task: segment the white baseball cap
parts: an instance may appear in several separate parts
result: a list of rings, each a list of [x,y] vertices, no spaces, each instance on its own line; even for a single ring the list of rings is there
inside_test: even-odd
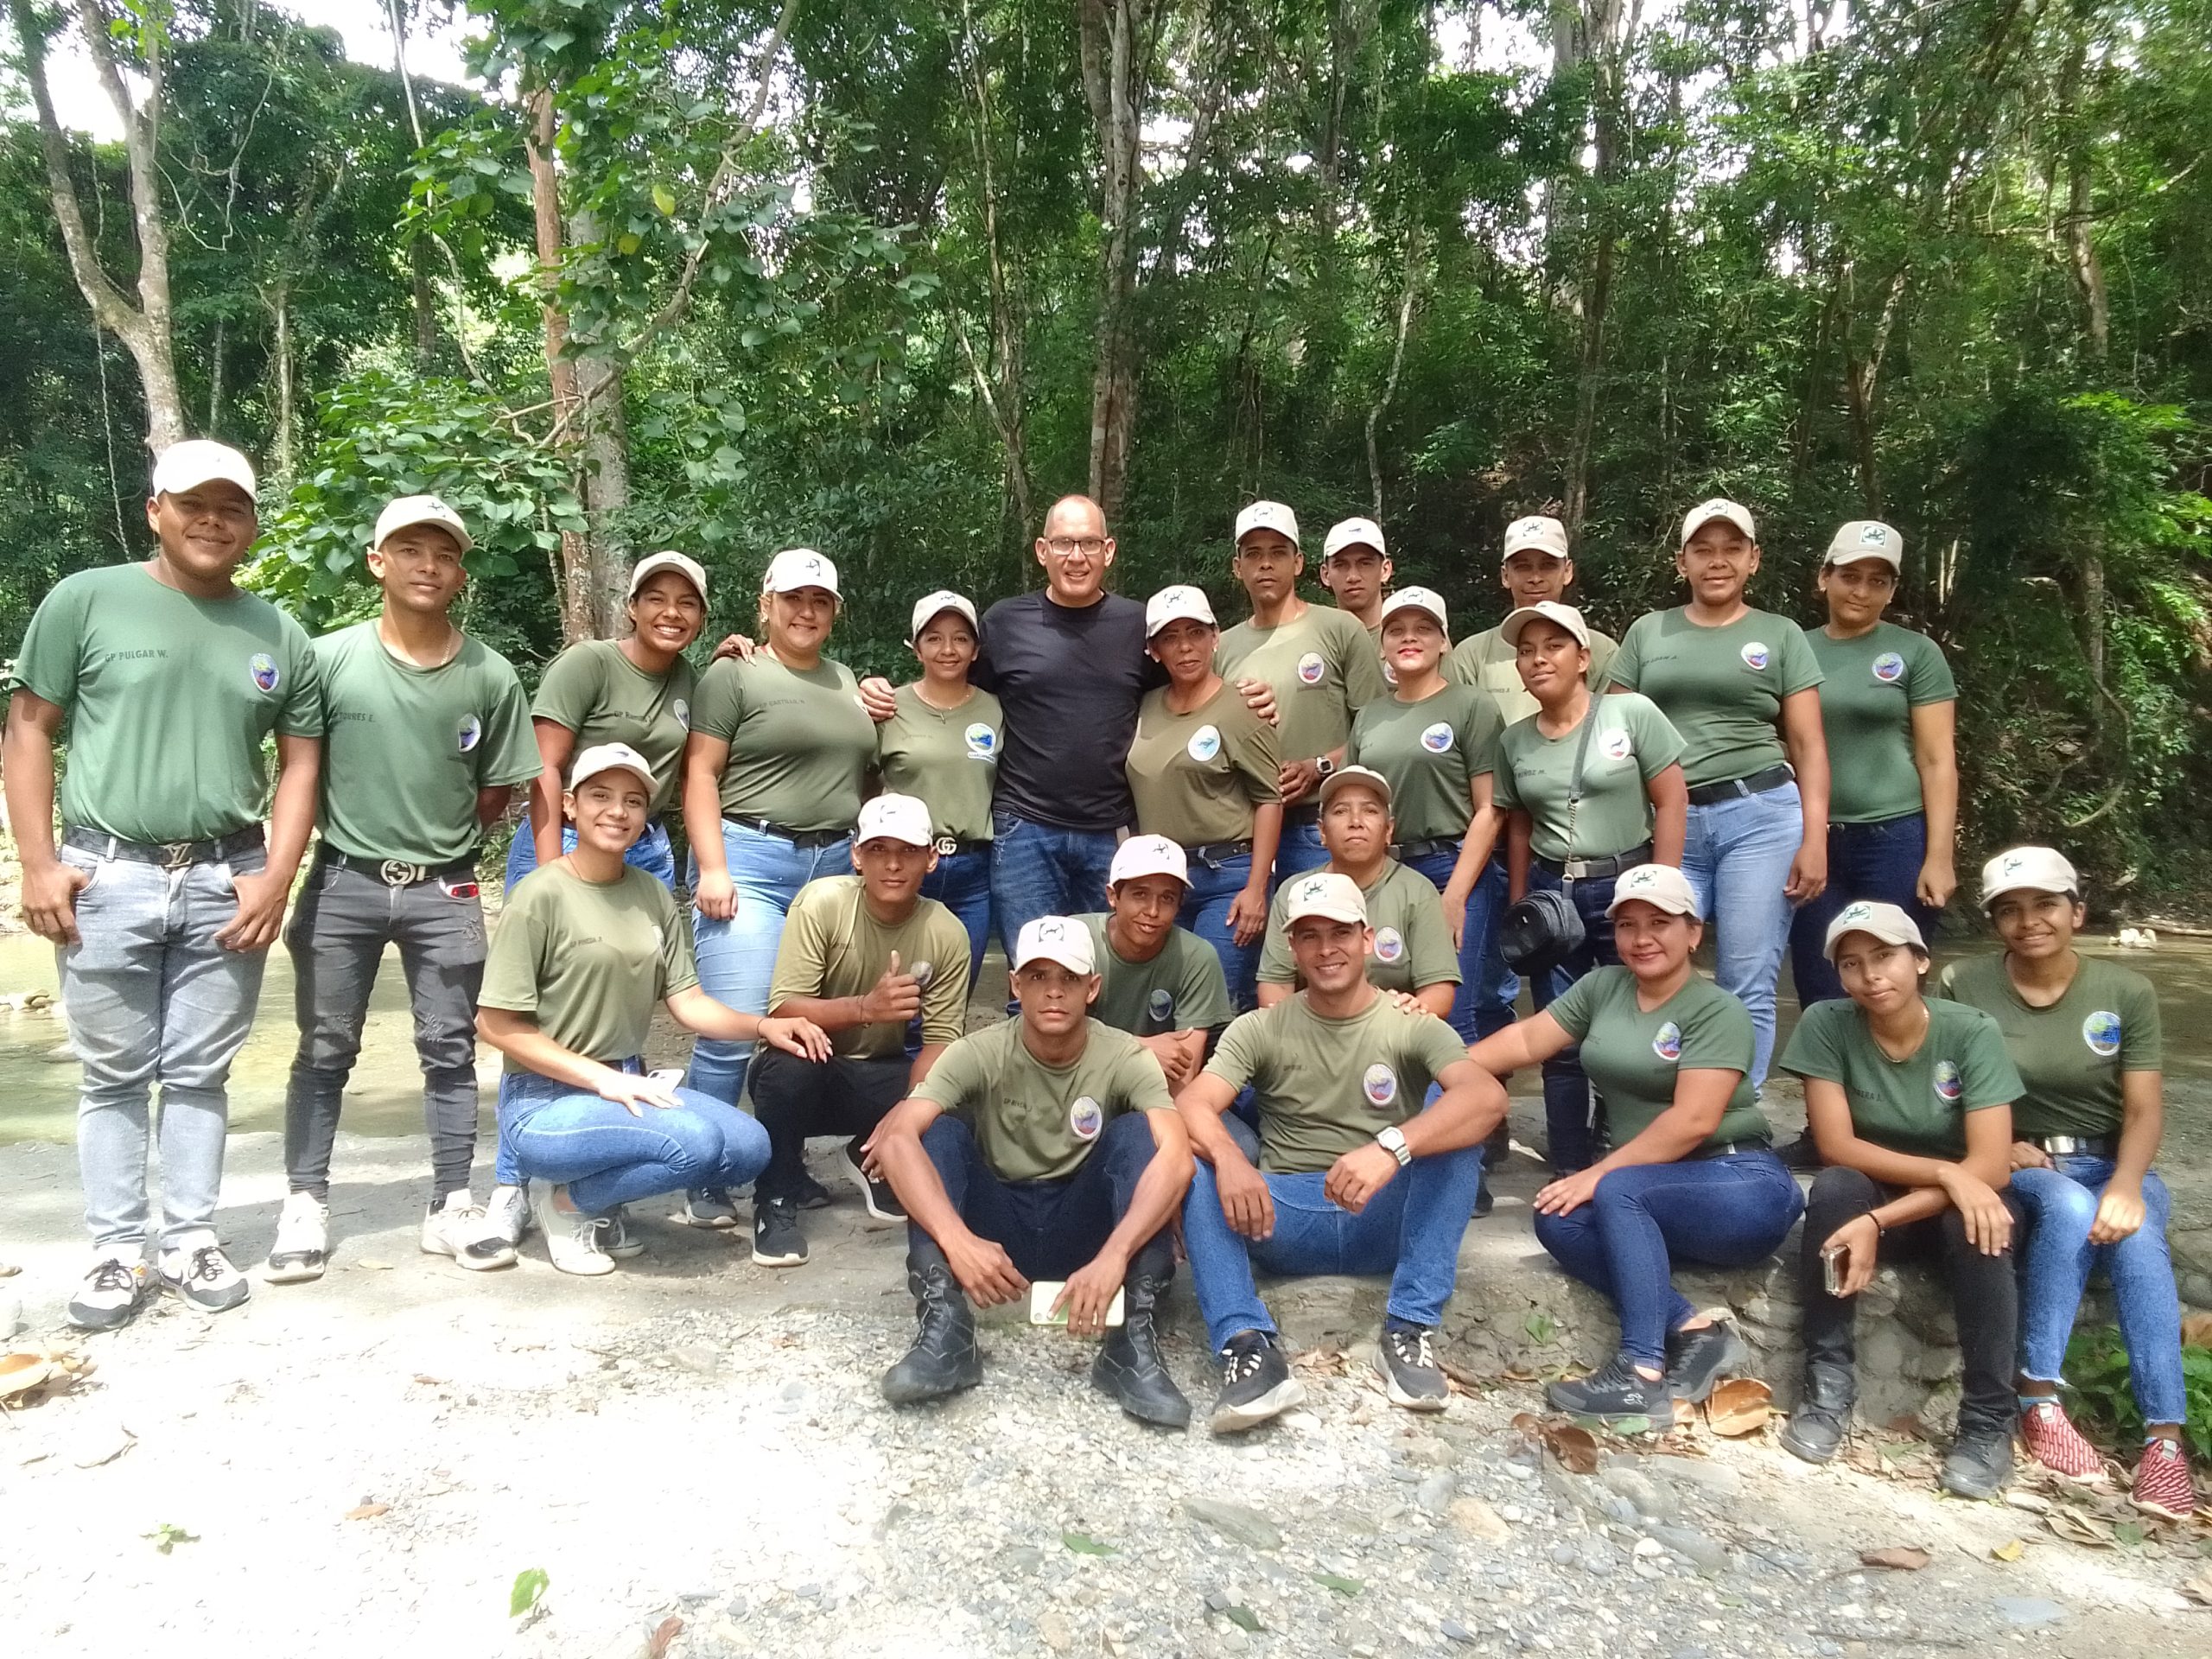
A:
[[[1676,867],[1656,863],[1635,866],[1620,876],[1605,914],[1611,918],[1626,903],[1638,900],[1668,912],[1698,918],[1700,915],[1694,893],[1686,875]]]
[[[1174,585],[1159,591],[1147,601],[1145,613],[1146,637],[1147,640],[1172,622],[1179,620],[1197,620],[1210,627],[1217,627],[1217,621],[1204,591],[1192,585]]]
[[[1033,918],[1020,928],[1016,943],[1014,967],[1017,971],[1037,960],[1052,961],[1076,974],[1089,976],[1096,971],[1093,947],[1089,929],[1077,918],[1049,915]]]
[[[1545,620],[1566,630],[1584,649],[1589,646],[1589,631],[1579,608],[1553,601],[1545,601],[1515,609],[1500,625],[1498,632],[1502,643],[1516,646],[1522,631],[1530,620]]]
[[[672,570],[682,575],[695,588],[703,606],[707,600],[708,593],[705,573],[700,563],[674,550],[664,550],[651,554],[638,562],[630,573],[626,597],[634,598],[650,578],[662,570]]]
[[[231,447],[208,440],[186,439],[171,445],[157,458],[152,473],[151,491],[156,495],[183,493],[213,480],[229,481],[243,490],[250,499],[257,500],[257,486],[253,467],[243,454]]]
[[[1379,525],[1373,519],[1355,517],[1339,521],[1328,531],[1325,543],[1324,556],[1325,561],[1347,548],[1363,545],[1371,548],[1379,555],[1388,555],[1383,534]]]
[[[810,549],[795,548],[779,551],[772,557],[764,575],[761,591],[765,594],[791,592],[808,588],[820,588],[841,598],[836,567],[830,558]]]
[[[1315,872],[1294,877],[1290,883],[1285,916],[1286,928],[1301,918],[1314,917],[1365,926],[1370,918],[1363,893],[1349,876],[1334,872]]]
[[[979,631],[980,626],[975,605],[963,594],[949,590],[938,590],[917,601],[911,613],[909,642],[917,642],[926,626],[946,610],[956,612],[965,619],[972,631]]]
[[[1885,563],[1895,571],[1902,567],[1903,541],[1897,530],[1879,521],[1847,521],[1836,531],[1827,550],[1824,563],[1832,566],[1872,559]]]
[[[920,799],[902,794],[887,793],[868,799],[861,807],[854,836],[855,845],[876,838],[887,838],[918,847],[929,847],[935,842],[930,810]]]
[[[627,770],[638,775],[650,792],[656,784],[650,764],[634,748],[619,742],[590,746],[575,757],[569,772],[569,788],[573,791],[592,777],[611,770]]]
[[[1365,766],[1355,765],[1338,768],[1321,782],[1318,796],[1318,804],[1325,805],[1335,792],[1350,784],[1360,784],[1374,791],[1387,808],[1392,801],[1392,790],[1388,779],[1379,772]]]
[[[1986,862],[1981,874],[1980,901],[1986,908],[1998,898],[2015,890],[2080,895],[2081,885],[2075,866],[2056,849],[2037,846],[2020,846],[1999,854]]]
[[[1446,603],[1439,594],[1430,588],[1416,586],[1397,590],[1385,599],[1381,607],[1380,620],[1386,623],[1393,613],[1402,609],[1418,609],[1431,616],[1448,637],[1449,625]]]
[[[1246,535],[1257,529],[1269,529],[1278,531],[1296,545],[1300,545],[1300,533],[1294,512],[1287,505],[1274,501],[1262,500],[1250,503],[1240,511],[1236,519],[1234,538],[1240,544]]]
[[[1687,513],[1682,523],[1678,543],[1686,546],[1698,530],[1710,522],[1725,520],[1740,530],[1746,538],[1756,542],[1757,536],[1754,518],[1749,509],[1725,498],[1713,498],[1698,504]]]
[[[1152,874],[1167,874],[1185,884],[1189,884],[1187,858],[1181,845],[1161,835],[1139,835],[1128,837],[1116,849],[1109,868],[1109,887],[1116,886],[1124,881]]]
[[[381,548],[387,538],[402,530],[421,524],[435,524],[453,537],[464,554],[475,545],[460,514],[436,495],[422,494],[398,498],[388,504],[379,515],[372,531],[372,548]]]
[[[1536,550],[1563,560],[1571,557],[1567,532],[1562,522],[1550,516],[1533,515],[1518,518],[1509,526],[1503,543],[1502,563],[1521,550]]]
[[[1891,945],[1908,945],[1923,955],[1929,954],[1920,926],[1909,913],[1895,904],[1856,900],[1837,913],[1825,932],[1823,952],[1833,963],[1841,940],[1850,933],[1863,932]]]

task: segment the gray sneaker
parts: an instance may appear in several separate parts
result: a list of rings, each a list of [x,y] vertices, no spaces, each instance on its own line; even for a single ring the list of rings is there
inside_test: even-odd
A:
[[[190,1235],[160,1251],[156,1269],[162,1290],[176,1295],[198,1312],[213,1314],[236,1308],[250,1298],[251,1284],[228,1260],[213,1232]]]
[[[633,1258],[644,1253],[646,1247],[642,1238],[630,1233],[627,1229],[626,1205],[617,1205],[606,1215],[600,1236],[600,1248],[608,1255],[619,1260]]]
[[[721,1188],[702,1188],[687,1192],[685,1205],[673,1217],[689,1226],[713,1230],[728,1230],[739,1225],[736,1209],[729,1193]]]
[[[118,1253],[105,1255],[97,1260],[67,1306],[67,1316],[70,1325],[85,1331],[105,1331],[119,1328],[136,1316],[148,1292],[148,1277],[143,1261]]]

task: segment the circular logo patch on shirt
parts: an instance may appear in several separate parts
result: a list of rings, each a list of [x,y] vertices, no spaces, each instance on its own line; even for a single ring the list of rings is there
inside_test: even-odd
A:
[[[1382,674],[1387,684],[1394,687],[1399,683],[1395,669],[1386,659],[1382,665]]]
[[[964,731],[963,739],[966,752],[969,757],[982,760],[989,760],[995,756],[998,741],[997,732],[986,723],[976,722],[969,725]]]
[[[927,960],[915,962],[906,971],[916,980],[918,988],[926,989],[934,977],[934,964]]]
[[[1904,660],[1899,653],[1891,652],[1882,653],[1875,658],[1872,665],[1872,671],[1877,680],[1885,683],[1893,683],[1900,679],[1904,671]]]
[[[1681,1034],[1679,1026],[1672,1021],[1667,1021],[1660,1027],[1652,1042],[1653,1052],[1661,1059],[1671,1063],[1678,1060],[1681,1052]]]
[[[1398,1079],[1388,1064],[1378,1062],[1366,1069],[1362,1080],[1363,1094],[1370,1106],[1377,1109],[1386,1109],[1395,1100],[1398,1091]]]
[[[1600,741],[1601,751],[1607,759],[1616,761],[1624,761],[1632,758],[1634,752],[1631,736],[1624,730],[1606,733]]]
[[[1440,721],[1425,728],[1420,734],[1420,741],[1422,747],[1430,753],[1439,754],[1448,753],[1453,747],[1454,734],[1448,723]]]
[[[1071,1106],[1069,1118],[1070,1129],[1079,1139],[1087,1141],[1095,1140],[1100,1133],[1103,1124],[1103,1113],[1099,1103],[1087,1095],[1077,1098]]]
[[[1299,659],[1296,668],[1297,678],[1306,686],[1318,685],[1323,680],[1325,671],[1325,664],[1319,653],[1307,652]]]
[[[2082,1038],[2092,1052],[2101,1057],[2109,1057],[2118,1052],[2121,1042],[2122,1025],[2117,1012],[2101,1010],[2090,1014],[2082,1023]]]
[[[280,682],[280,671],[274,658],[267,653],[256,653],[249,658],[248,667],[252,682],[263,693],[274,692]]]
[[[464,754],[473,752],[480,742],[482,732],[481,721],[474,715],[466,715],[460,721],[457,734],[458,750]]]
[[[1174,997],[1171,991],[1164,988],[1154,988],[1149,994],[1147,1003],[1147,1012],[1152,1018],[1164,1021],[1172,1020],[1174,1011]]]
[[[687,701],[679,698],[672,700],[671,710],[679,725],[688,731],[690,728],[690,708]]]
[[[1211,761],[1219,754],[1222,746],[1221,734],[1215,726],[1209,724],[1201,727],[1191,735],[1186,743],[1186,753],[1193,761],[1204,764]]]
[[[1747,667],[1754,671],[1764,671],[1769,664],[1770,655],[1769,646],[1764,642],[1754,640],[1745,644],[1739,652],[1741,659]]]
[[[1963,1093],[1960,1069],[1955,1062],[1946,1059],[1938,1062],[1935,1067],[1933,1083],[1936,1094],[1945,1103],[1956,1103]]]
[[[1376,931],[1375,952],[1378,959],[1387,963],[1394,963],[1402,959],[1405,953],[1405,944],[1402,933],[1395,928],[1384,927]]]

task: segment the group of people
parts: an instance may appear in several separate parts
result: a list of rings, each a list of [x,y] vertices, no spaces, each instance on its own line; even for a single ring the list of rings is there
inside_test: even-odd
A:
[[[94,1331],[129,1321],[154,1282],[206,1313],[238,1306],[250,1288],[215,1235],[228,1077],[280,928],[296,969],[299,1045],[287,1097],[285,1199],[264,1277],[308,1282],[327,1266],[332,1147],[381,955],[396,944],[412,1004],[433,1167],[421,1244],[473,1271],[508,1266],[533,1224],[559,1270],[602,1274],[644,1248],[625,1206],[673,1192],[689,1224],[730,1230],[749,1185],[753,1261],[784,1268],[808,1260],[803,1213],[833,1201],[805,1164],[806,1140],[830,1135],[869,1214],[907,1227],[917,1336],[881,1384],[894,1403],[939,1397],[979,1379],[973,1308],[1033,1296],[1033,1316],[1102,1338],[1092,1379],[1138,1420],[1179,1427],[1192,1410],[1160,1358],[1155,1320],[1181,1245],[1221,1372],[1211,1428],[1244,1430],[1301,1397],[1253,1274],[1366,1273],[1391,1280],[1376,1363],[1394,1402],[1434,1410],[1448,1393],[1434,1346],[1517,1069],[1541,1068],[1550,1182],[1535,1198],[1538,1239],[1620,1313],[1618,1357],[1550,1390],[1560,1408],[1621,1421],[1704,1398],[1745,1351],[1672,1287],[1675,1261],[1738,1266],[1772,1254],[1802,1216],[1807,1376],[1783,1444],[1818,1461],[1847,1433],[1854,1298],[1888,1255],[1939,1255],[1958,1304],[1965,1396],[1943,1484],[1986,1497],[2006,1478],[2015,1426],[2034,1458],[2075,1478],[2102,1469],[2055,1396],[2066,1341],[2091,1266],[2107,1260],[2149,1439],[2134,1477],[2139,1503],[2187,1515],[2177,1298],[2165,1249],[2157,1001],[2139,976],[2075,951],[2082,883],[2056,849],[2025,846],[1990,861],[1980,893],[2005,950],[1947,967],[1931,998],[1928,939],[1955,885],[1955,685],[1936,644],[1885,619],[1904,550],[1889,525],[1844,524],[1819,572],[1827,621],[1806,629],[1745,599],[1761,558],[1751,513],[1719,499],[1690,510],[1678,540],[1688,601],[1607,639],[1567,599],[1575,575],[1563,525],[1524,518],[1503,543],[1503,620],[1455,644],[1445,601],[1393,577],[1381,527],[1349,518],[1327,534],[1314,604],[1294,512],[1256,501],[1236,518],[1234,569],[1251,615],[1224,631],[1202,589],[1174,585],[1141,602],[1106,591],[1116,547],[1096,503],[1056,502],[1034,548],[1046,586],[989,607],[946,590],[912,607],[913,681],[861,680],[827,652],[843,601],[834,561],[798,548],[768,562],[753,625],[694,669],[710,597],[698,563],[662,551],[632,571],[626,635],[563,650],[529,701],[512,665],[454,624],[470,532],[436,498],[392,501],[366,552],[379,615],[318,639],[232,579],[257,532],[254,472],[235,450],[189,440],[158,458],[148,509],[154,557],[65,578],[37,608],[15,671],[3,756],[29,925],[62,947],[63,1002],[85,1072],[77,1137],[95,1255],[68,1315]],[[1817,1175],[1802,1194],[1761,1109],[1784,952],[1806,1010],[1781,1063],[1804,1081]],[[488,942],[474,874],[479,842],[525,788],[499,923]],[[493,1190],[474,1196],[478,1036],[504,1054]],[[1014,1016],[968,1034],[967,1012],[990,935],[1007,949]],[[647,1068],[655,1005],[696,1036],[687,1071]],[[159,1086],[162,1217],[149,1217],[145,1160]],[[690,855],[682,905],[667,822],[679,810]],[[1709,925],[1718,976],[1691,966]]]

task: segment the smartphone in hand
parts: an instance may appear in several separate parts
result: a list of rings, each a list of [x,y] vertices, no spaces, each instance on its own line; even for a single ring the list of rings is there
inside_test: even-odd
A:
[[[1031,1284],[1029,1322],[1034,1325],[1064,1326],[1069,1322],[1065,1307],[1053,1313],[1053,1305],[1065,1288],[1065,1281],[1038,1281]],[[1108,1327],[1119,1327],[1125,1323],[1125,1293],[1118,1289],[1107,1312],[1104,1323]]]

